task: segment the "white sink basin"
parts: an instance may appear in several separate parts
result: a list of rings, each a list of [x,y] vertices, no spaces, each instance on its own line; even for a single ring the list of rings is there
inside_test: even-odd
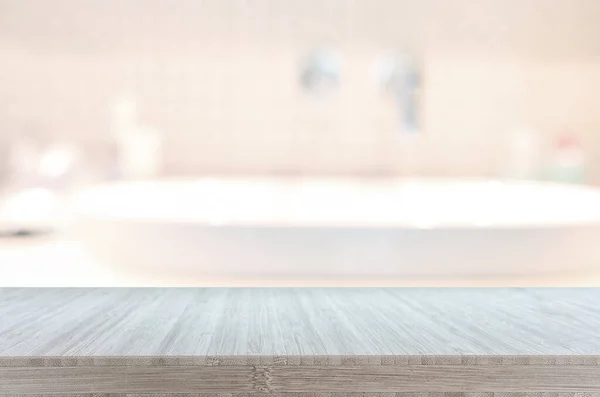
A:
[[[592,272],[600,267],[600,191],[591,188],[538,183],[451,179],[327,179],[221,178],[217,179],[172,180],[104,185],[85,191],[77,198],[78,232],[88,251],[109,265],[140,273],[184,277],[189,280],[219,280],[226,286],[233,280],[323,280],[365,280],[377,278],[392,283],[409,278],[527,277]]]

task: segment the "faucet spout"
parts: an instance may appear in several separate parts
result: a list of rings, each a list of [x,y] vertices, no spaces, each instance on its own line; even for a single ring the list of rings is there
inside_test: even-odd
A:
[[[392,94],[397,104],[401,132],[414,134],[420,132],[419,115],[419,107],[422,79],[419,65],[415,58],[409,55],[391,55],[383,58],[379,61],[378,70],[378,76],[379,82],[385,91]]]

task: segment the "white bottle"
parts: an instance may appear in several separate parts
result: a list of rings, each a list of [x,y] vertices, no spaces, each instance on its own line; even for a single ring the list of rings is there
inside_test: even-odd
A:
[[[136,126],[129,131],[123,134],[118,141],[119,151],[119,167],[124,178],[131,179],[145,179],[157,177],[161,171],[162,161],[162,138],[160,132],[154,128],[142,126]]]
[[[113,102],[111,120],[111,125],[113,136],[117,145],[119,174],[126,179],[146,179],[158,176],[162,167],[162,149],[163,145],[162,134],[157,129],[139,124],[137,112],[137,104],[132,95],[122,95]]]
[[[510,136],[508,174],[508,178],[530,180],[539,178],[540,174],[540,147],[539,136],[535,130],[527,128],[521,128],[514,131]]]

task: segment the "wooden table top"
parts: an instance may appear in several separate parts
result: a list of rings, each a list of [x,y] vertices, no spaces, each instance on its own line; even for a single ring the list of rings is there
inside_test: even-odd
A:
[[[349,288],[327,289],[231,288],[121,289],[0,289],[0,357],[162,357],[187,356],[203,357],[224,356],[369,356],[374,357],[395,356],[529,356],[529,361],[541,356],[591,356],[600,354],[600,289],[421,289]]]

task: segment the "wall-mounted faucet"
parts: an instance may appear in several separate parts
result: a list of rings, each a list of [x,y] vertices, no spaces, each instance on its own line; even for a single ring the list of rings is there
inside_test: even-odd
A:
[[[311,52],[301,65],[300,78],[300,85],[307,91],[313,93],[321,94],[339,87],[341,70],[341,61],[339,55],[332,50],[324,49],[320,49]]]
[[[415,57],[409,54],[391,54],[382,57],[377,61],[376,68],[377,78],[378,82],[385,91],[393,96],[397,104],[399,113],[400,131],[406,133],[418,133],[420,129],[419,116],[419,102],[421,91],[422,79],[420,67],[419,63]]]
[[[377,82],[387,95],[391,95],[396,104],[400,127],[400,132],[414,134],[420,132],[420,100],[422,84],[421,68],[417,58],[407,53],[395,53],[385,55],[376,60],[376,74]],[[340,84],[341,68],[341,61],[339,56],[336,52],[326,49],[320,49],[309,53],[302,63],[300,71],[300,84],[305,91],[314,94],[323,94],[337,88]]]

